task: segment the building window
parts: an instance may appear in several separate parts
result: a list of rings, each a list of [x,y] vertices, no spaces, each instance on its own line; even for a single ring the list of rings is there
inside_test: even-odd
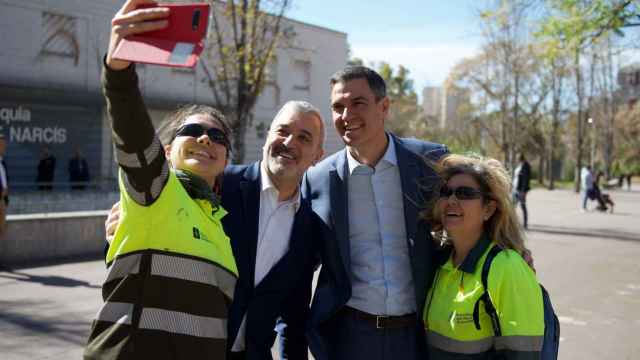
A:
[[[47,12],[43,12],[42,17],[42,41],[40,54],[46,56],[54,56],[73,59],[76,66],[78,64],[79,56],[79,46],[77,38],[77,23],[75,18],[68,16]]]
[[[265,65],[264,70],[264,81],[269,84],[272,83],[277,83],[277,76],[278,60],[276,56],[274,56],[269,63]]]
[[[311,64],[309,61],[301,60],[295,60],[293,66],[293,79],[294,89],[299,90],[310,90],[311,74]]]
[[[257,103],[259,107],[271,109],[275,109],[279,106],[280,102],[280,90],[278,86],[274,83],[266,83],[264,87],[258,98]]]

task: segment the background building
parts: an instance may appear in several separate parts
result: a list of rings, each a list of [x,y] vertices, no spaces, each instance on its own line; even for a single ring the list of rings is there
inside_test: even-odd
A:
[[[444,127],[444,124],[441,123],[442,113],[442,87],[437,87],[430,86],[424,88],[422,96],[423,100],[423,110],[426,116],[430,119],[436,119],[440,127]]]
[[[42,0],[0,0],[0,129],[8,139],[7,161],[11,178],[12,192],[35,189],[36,170],[42,146],[46,145],[57,159],[54,189],[66,189],[68,178],[67,164],[75,149],[79,147],[88,160],[91,178],[103,187],[114,188],[116,172],[112,154],[111,134],[104,103],[100,90],[100,76],[102,61],[108,42],[110,20],[123,2],[110,0],[59,0],[54,2]],[[328,155],[343,146],[333,130],[330,115],[328,82],[330,75],[346,65],[348,55],[347,34],[287,19],[296,35],[293,46],[278,49],[277,58],[270,71],[271,81],[262,94],[254,110],[254,121],[246,136],[246,163],[261,158],[261,148],[268,125],[280,106],[290,99],[309,100],[320,109],[328,128],[325,149]],[[139,65],[140,86],[154,122],[158,122],[178,105],[188,103],[215,104],[201,63],[193,69],[178,69]]]
[[[469,108],[470,104],[470,93],[468,89],[464,89],[442,86],[444,87],[425,87],[423,90],[423,107],[425,114],[428,118],[436,119],[441,129],[452,128],[461,125],[461,111]]]

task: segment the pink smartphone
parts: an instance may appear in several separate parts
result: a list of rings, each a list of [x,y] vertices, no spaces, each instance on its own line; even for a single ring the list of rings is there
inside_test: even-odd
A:
[[[210,8],[209,4],[197,3],[199,4],[168,4],[146,5],[141,7],[166,7],[171,10],[167,19],[169,23],[166,28],[128,37],[122,40],[113,54],[114,58],[133,62],[175,67],[194,67],[198,60],[204,48],[204,40],[206,36],[209,23],[209,14]]]

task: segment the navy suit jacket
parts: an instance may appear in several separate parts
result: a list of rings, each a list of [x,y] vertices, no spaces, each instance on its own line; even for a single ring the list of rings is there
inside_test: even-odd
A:
[[[274,330],[279,317],[286,326],[281,326],[281,353],[283,359],[308,359],[308,349],[305,332],[311,294],[311,283],[315,266],[318,261],[313,235],[313,214],[307,201],[302,200],[294,219],[290,240],[289,250],[258,285],[254,286],[261,186],[259,162],[248,166],[226,166],[222,188],[222,206],[229,212],[222,220],[225,233],[230,237],[233,252],[239,273],[228,321],[229,349],[231,348],[239,330],[243,317],[247,313],[245,341],[247,359],[254,360],[271,359],[271,350],[276,334]]]
[[[350,258],[347,181],[348,177],[348,166],[345,149],[329,157],[308,171],[304,180],[303,193],[304,197],[311,201],[313,210],[320,220],[320,249],[322,257],[322,266],[312,304],[308,332],[310,349],[317,360],[328,359],[327,350],[330,345],[326,337],[339,325],[333,320],[335,314],[351,299]],[[419,339],[424,339],[424,331],[421,320],[427,291],[430,286],[436,267],[434,259],[436,248],[431,236],[429,225],[418,219],[418,214],[426,205],[428,193],[432,189],[436,175],[427,162],[436,160],[448,151],[445,146],[413,139],[398,138],[390,134],[390,142],[394,140],[402,187],[406,233],[415,291],[418,325],[416,329],[420,334]]]

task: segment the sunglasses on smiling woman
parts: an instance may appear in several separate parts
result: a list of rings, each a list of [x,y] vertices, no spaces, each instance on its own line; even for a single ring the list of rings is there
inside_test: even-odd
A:
[[[195,123],[187,124],[182,126],[178,129],[176,133],[176,137],[181,136],[186,136],[198,138],[203,134],[206,133],[209,138],[211,142],[219,144],[225,146],[225,148],[229,149],[229,142],[226,135],[223,131],[219,129],[214,127],[206,129],[202,125]]]
[[[442,186],[440,190],[439,197],[442,199],[448,199],[451,195],[455,195],[456,200],[470,200],[482,198],[484,196],[484,192],[474,188],[466,186],[461,186],[454,189],[450,188],[446,186]]]

